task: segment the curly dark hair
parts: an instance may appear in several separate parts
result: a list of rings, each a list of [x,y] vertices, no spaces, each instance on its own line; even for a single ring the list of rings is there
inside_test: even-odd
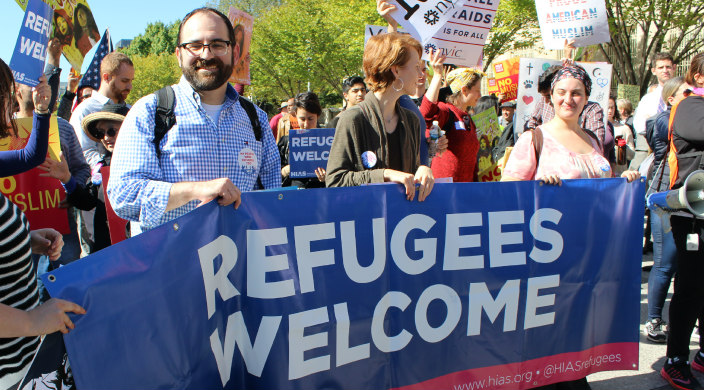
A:
[[[554,76],[562,67],[562,65],[552,65],[539,76],[538,87],[538,92],[542,94],[548,94],[551,90],[551,86]]]

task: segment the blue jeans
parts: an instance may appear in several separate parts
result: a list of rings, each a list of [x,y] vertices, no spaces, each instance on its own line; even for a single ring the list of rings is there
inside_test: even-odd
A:
[[[665,215],[661,216],[651,211],[650,218],[653,247],[653,258],[654,264],[650,272],[648,282],[648,319],[662,318],[663,307],[672,278],[675,272],[675,263],[676,249],[672,233],[670,230],[670,222],[669,215]]]

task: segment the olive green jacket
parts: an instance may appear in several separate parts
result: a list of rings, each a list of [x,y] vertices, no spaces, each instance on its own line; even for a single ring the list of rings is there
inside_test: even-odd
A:
[[[389,153],[386,133],[380,105],[374,93],[368,93],[364,101],[356,106],[342,112],[339,117],[327,165],[326,182],[327,187],[355,186],[372,183],[380,183],[384,181],[383,174],[384,169],[388,167]],[[420,165],[419,146],[420,148],[419,120],[415,113],[400,106],[397,101],[396,110],[399,116],[399,124],[396,131],[401,131],[402,171],[414,175]],[[369,151],[373,152],[377,160],[375,165],[368,168],[363,165],[362,154]]]

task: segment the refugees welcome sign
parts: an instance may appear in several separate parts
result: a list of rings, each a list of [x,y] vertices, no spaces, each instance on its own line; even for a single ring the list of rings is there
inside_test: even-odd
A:
[[[520,389],[578,378],[603,370],[637,369],[640,286],[640,240],[642,230],[644,183],[615,179],[565,181],[561,187],[541,185],[535,182],[438,184],[425,202],[407,202],[399,185],[296,191],[245,193],[239,210],[210,203],[183,217],[61,268],[45,279],[52,296],[72,300],[86,307],[87,315],[72,317],[77,326],[65,338],[78,388],[99,389],[162,388],[293,389],[336,388],[357,389],[455,389],[480,386],[497,389]]]

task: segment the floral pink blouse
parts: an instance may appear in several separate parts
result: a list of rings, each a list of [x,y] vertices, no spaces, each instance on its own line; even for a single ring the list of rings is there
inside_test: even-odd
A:
[[[601,149],[595,140],[591,140],[594,151],[588,154],[579,154],[569,150],[559,142],[547,131],[542,131],[543,137],[543,144],[539,164],[536,170],[536,159],[531,132],[526,131],[519,138],[502,173],[503,176],[509,177],[521,180],[531,180],[549,175],[556,175],[562,179],[597,178],[608,178],[613,176],[609,162],[601,153]]]

